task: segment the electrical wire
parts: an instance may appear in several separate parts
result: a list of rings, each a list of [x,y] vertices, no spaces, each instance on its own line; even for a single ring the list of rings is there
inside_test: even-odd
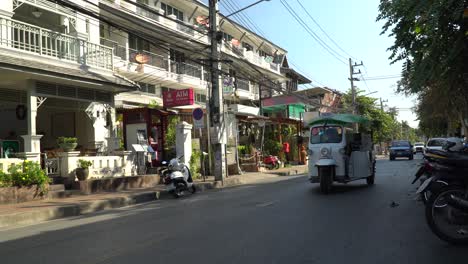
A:
[[[299,0],[297,0],[297,1],[301,7],[311,19],[325,35],[335,46],[347,55],[357,61],[357,59],[344,50],[341,46],[336,43],[333,38],[332,39],[329,35],[313,17],[309,12],[303,5]]]
[[[331,55],[336,59],[342,63],[346,65],[345,58],[330,47],[322,40],[320,38],[304,21],[297,13],[286,1],[282,0],[279,0],[286,9],[291,16],[299,23],[314,40],[318,43]]]
[[[263,38],[267,39],[266,35],[256,24],[250,17],[248,14],[244,13],[238,13],[242,16],[250,23],[246,23],[251,26],[249,27],[248,25],[247,28],[248,28],[253,31],[254,31],[253,28],[255,28],[258,34],[260,34]],[[309,79],[321,85],[322,86],[326,87],[327,86],[320,82],[315,80],[306,74],[304,70],[302,70],[290,60],[289,60],[294,67],[302,74]],[[230,3],[236,7],[238,9],[240,9],[239,5],[234,1],[228,0],[226,0],[226,3]],[[234,9],[232,8],[227,11],[235,12],[234,11]]]
[[[99,21],[103,21],[112,26],[116,28],[122,29],[142,38],[150,42],[152,42],[148,36],[141,37],[142,35],[131,30],[132,29],[125,28],[110,21],[109,20],[98,15],[94,12],[81,7],[67,1],[60,0],[51,2],[59,2],[63,5],[75,11],[77,11],[95,18],[99,20]],[[261,85],[267,88],[273,89],[279,92],[284,93],[284,92],[288,93],[288,91],[282,90],[281,87],[278,88],[277,84],[268,79],[264,80],[271,82],[274,86],[265,85]],[[248,61],[244,59],[244,62],[253,69],[259,73],[263,77],[263,73],[254,66]],[[204,65],[204,64],[194,60],[197,64]],[[251,77],[250,73],[243,72],[248,76]],[[291,94],[297,97],[301,97],[302,96],[295,94]],[[157,38],[153,38],[159,41],[162,41]],[[158,46],[154,42],[152,45]],[[85,0],[83,1],[90,3],[89,1]],[[164,46],[159,46],[161,48],[164,48]],[[309,98],[302,98],[307,100]],[[222,70],[218,70],[222,73]],[[228,75],[230,73],[224,73]],[[327,105],[323,107],[328,107]],[[170,49],[165,49],[168,50]]]

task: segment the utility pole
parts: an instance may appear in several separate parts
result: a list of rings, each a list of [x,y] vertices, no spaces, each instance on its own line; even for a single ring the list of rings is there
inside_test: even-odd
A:
[[[219,23],[218,22],[218,0],[209,0],[209,15],[211,44],[211,57],[209,61],[211,62],[211,89],[212,91],[209,103],[210,107],[210,123],[215,135],[211,142],[214,147],[214,172],[215,180],[223,181],[226,176],[226,133],[224,109],[224,104],[221,90],[220,67],[219,59],[220,47],[218,41],[220,39],[218,27]]]
[[[358,67],[363,65],[362,60],[360,64],[353,63],[355,64],[353,66],[352,60],[353,59],[349,58],[349,65],[350,77],[347,79],[349,79],[351,83],[352,97],[352,113],[355,114],[359,114],[357,113],[356,104],[356,92],[354,84],[354,81],[359,81],[359,79],[352,76],[358,74],[362,73],[361,72],[360,70],[357,72],[355,72],[353,68]]]
[[[384,102],[388,102],[388,100],[382,100],[381,96],[380,99],[380,105],[382,113],[384,110],[383,104]]]

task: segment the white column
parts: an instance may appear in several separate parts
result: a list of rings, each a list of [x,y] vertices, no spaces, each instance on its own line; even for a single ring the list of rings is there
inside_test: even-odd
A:
[[[94,134],[94,139],[95,147],[103,147],[107,144],[107,140],[105,139],[109,136],[109,132],[106,126],[106,109],[103,104],[98,103],[94,103],[93,106],[93,112],[94,118],[93,122]]]
[[[2,0],[4,1],[0,1],[0,45],[8,46],[9,45],[9,41],[11,38],[11,32],[12,32],[8,27],[9,23],[7,19],[11,19],[14,13],[13,12],[13,0]]]
[[[107,142],[107,151],[109,155],[120,148],[120,138],[117,137],[116,128],[116,112],[114,107],[113,106],[110,110],[111,123],[109,127],[108,128],[109,133],[108,134],[109,137],[106,138]]]
[[[30,87],[27,92],[27,96],[26,113],[28,128],[28,134],[22,136],[24,140],[24,153],[31,153],[34,157],[30,157],[31,159],[38,158],[40,153],[40,140],[43,135],[36,135],[36,128],[37,106],[37,97],[32,94],[32,88]]]
[[[192,129],[192,125],[184,121],[184,122],[179,123],[176,127],[176,153],[177,157],[183,156],[182,160],[187,166],[189,162],[192,154],[192,137],[191,133]]]

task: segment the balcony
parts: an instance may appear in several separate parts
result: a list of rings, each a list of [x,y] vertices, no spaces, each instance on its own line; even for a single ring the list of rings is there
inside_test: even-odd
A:
[[[201,67],[193,65],[187,63],[179,62],[171,62],[171,72],[173,72],[179,74],[183,74],[191,76],[197,78],[201,79],[202,78],[202,74]]]
[[[124,47],[111,40],[101,38],[101,44],[111,48],[115,57],[116,69],[122,70],[127,74],[134,76],[142,73],[148,75],[148,79],[152,75],[154,79],[172,81],[181,84],[198,86],[202,87],[206,87],[205,79],[209,76],[209,72],[203,71],[202,67],[198,65],[193,65],[188,63],[171,61],[166,54],[158,54],[143,50],[138,50]],[[142,68],[137,60],[137,55],[143,55],[146,61]],[[117,65],[121,65],[124,61],[123,67]]]
[[[236,81],[237,89],[243,90],[246,91],[250,91],[249,81],[245,79],[237,78]]]
[[[0,47],[5,48],[57,59],[96,67],[109,70],[113,69],[113,49],[83,40],[73,36],[64,34],[14,20],[2,18],[0,21]]]

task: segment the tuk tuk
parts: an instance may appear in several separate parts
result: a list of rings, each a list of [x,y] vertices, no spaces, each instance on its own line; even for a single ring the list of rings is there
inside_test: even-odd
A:
[[[333,182],[344,183],[362,179],[366,179],[368,185],[373,185],[375,177],[375,156],[373,152],[373,146],[371,133],[357,132],[353,129],[353,124],[359,124],[364,125],[370,121],[360,115],[344,114],[333,115],[315,118],[310,123],[310,134],[308,154],[309,160],[309,180],[313,183],[320,183],[320,188],[321,192],[326,194],[331,191]]]

